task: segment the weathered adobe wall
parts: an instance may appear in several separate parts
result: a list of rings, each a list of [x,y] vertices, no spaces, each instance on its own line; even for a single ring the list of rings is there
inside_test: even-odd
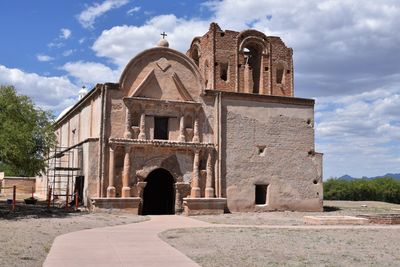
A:
[[[236,57],[237,53],[236,44],[237,36],[238,32],[226,30],[227,31],[216,31],[215,36],[215,62],[214,66],[215,70],[215,88],[222,91],[231,91],[235,88],[236,82]],[[222,74],[221,71],[223,67],[223,63],[227,65],[227,79],[226,81],[221,78]]]
[[[88,202],[88,198],[90,198],[98,196],[99,177],[99,169],[98,171],[99,163],[99,148],[98,141],[90,141],[82,144],[83,154],[83,167],[82,174],[84,177],[84,199],[85,205],[91,205]]]
[[[65,147],[70,147],[87,139],[88,138],[98,138],[100,134],[101,108],[101,98],[99,93],[89,99],[80,107],[74,111],[65,118],[62,122],[57,125],[56,131],[58,146]]]
[[[222,171],[225,178],[223,188],[225,188],[228,201],[228,207],[230,211],[256,211],[279,210],[322,210],[322,156],[314,153],[313,106],[258,102],[252,101],[223,99],[223,121],[222,130],[223,148],[225,152],[222,157],[226,160],[222,166]],[[267,200],[267,205],[255,205],[255,184],[263,184],[268,185]]]
[[[16,186],[16,190],[17,198],[20,198],[20,196],[25,197],[32,194],[32,187],[34,191],[36,187],[36,184],[35,186],[36,181],[35,177],[4,177],[1,181],[1,187],[9,187]],[[1,193],[8,197],[12,197],[13,193],[13,188],[8,188],[6,189],[2,189]]]
[[[283,42],[279,37],[268,37],[267,39],[270,44],[270,50],[269,52],[271,60],[270,66],[272,79],[272,95],[283,96],[294,96],[293,89],[293,62],[292,58],[293,54],[293,50],[291,48],[287,48]],[[283,76],[282,81],[279,85],[277,82],[277,72],[281,67],[283,70]]]

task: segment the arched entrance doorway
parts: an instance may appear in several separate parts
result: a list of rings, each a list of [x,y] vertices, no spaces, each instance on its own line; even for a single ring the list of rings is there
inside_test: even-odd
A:
[[[175,197],[174,184],[174,179],[172,175],[166,170],[161,168],[153,171],[149,174],[145,180],[147,183],[144,189],[143,194],[143,202],[142,215],[153,215],[170,214],[174,214],[174,201]]]

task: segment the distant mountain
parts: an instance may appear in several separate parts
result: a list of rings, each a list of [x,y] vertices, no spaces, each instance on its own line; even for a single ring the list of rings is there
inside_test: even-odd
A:
[[[353,177],[350,177],[352,176],[345,174],[347,175],[344,175],[338,178],[338,179],[343,180],[349,181],[350,180],[357,179]]]
[[[372,177],[368,177],[364,176],[361,178],[369,179],[373,179],[385,177],[391,177],[397,180],[400,180],[400,173],[386,173],[388,174]],[[352,176],[346,174],[338,178],[338,179],[343,180],[349,181],[354,179],[358,179],[356,177],[352,177]]]
[[[391,177],[397,180],[400,180],[400,173],[388,173],[382,176],[370,177],[370,179],[372,179],[384,177]]]

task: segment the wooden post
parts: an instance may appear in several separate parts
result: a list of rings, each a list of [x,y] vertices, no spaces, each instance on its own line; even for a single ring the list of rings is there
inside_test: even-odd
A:
[[[66,202],[65,209],[68,210],[69,195],[69,183],[67,183],[66,194]]]
[[[32,187],[32,193],[31,196],[32,194],[32,199],[34,199],[34,187]]]
[[[15,211],[16,205],[16,187],[14,184],[13,189],[13,200],[12,207],[12,211]]]
[[[78,192],[77,190],[75,193],[75,209],[78,209],[79,205]]]
[[[51,202],[52,189],[49,185],[48,192],[47,207],[49,210]]]

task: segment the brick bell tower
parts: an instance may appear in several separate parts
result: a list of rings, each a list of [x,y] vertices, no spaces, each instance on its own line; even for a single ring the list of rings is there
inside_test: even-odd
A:
[[[208,32],[202,36],[194,38],[188,51],[187,55],[194,60],[204,78],[206,88],[210,90],[217,90],[244,93],[294,97],[293,80],[293,50],[287,47],[279,37],[267,36],[263,33],[252,29],[246,30],[239,32],[228,30],[223,31],[217,23],[211,23]]]

